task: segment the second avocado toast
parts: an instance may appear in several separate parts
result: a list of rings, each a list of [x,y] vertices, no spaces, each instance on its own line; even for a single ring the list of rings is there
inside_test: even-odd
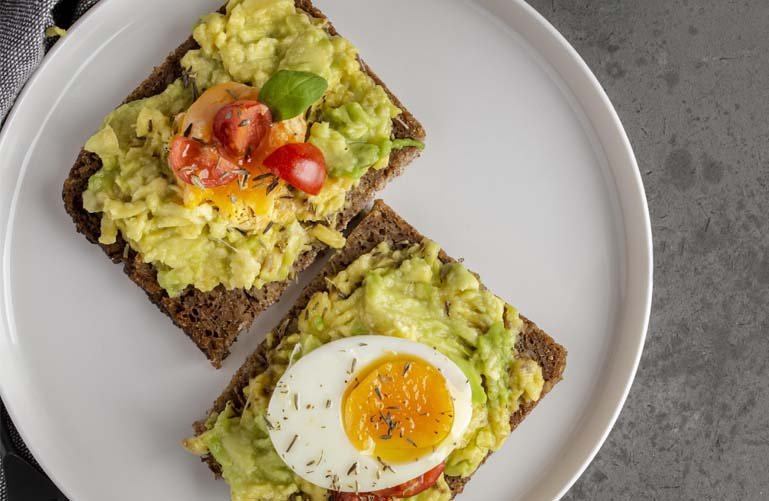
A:
[[[123,264],[126,275],[146,292],[148,298],[194,341],[215,367],[219,367],[239,333],[247,329],[259,313],[278,300],[296,274],[310,265],[327,246],[317,236],[303,237],[298,250],[284,243],[276,258],[284,262],[290,254],[295,260],[279,263],[277,271],[269,271],[271,257],[261,257],[231,273],[241,276],[255,273],[254,266],[260,265],[266,277],[257,276],[252,287],[226,287],[221,284],[205,291],[187,284],[206,272],[184,266],[201,258],[169,255],[168,246],[154,249],[155,263],[137,251],[137,246],[151,247],[151,239],[170,241],[167,228],[148,228],[147,222],[164,220],[163,225],[177,225],[178,211],[160,211],[155,203],[133,185],[138,181],[147,184],[147,175],[132,167],[117,180],[121,192],[110,196],[112,208],[89,196],[89,210],[85,209],[83,196],[106,184],[95,175],[104,171],[104,158],[112,156],[111,142],[119,141],[119,160],[138,157],[140,162],[162,162],[173,130],[195,137],[175,123],[173,116],[181,107],[157,96],[166,95],[188,101],[199,97],[210,86],[231,80],[260,85],[279,68],[328,73],[318,61],[331,61],[336,69],[328,75],[330,91],[307,112],[322,114],[310,120],[306,134],[322,148],[331,174],[338,165],[339,180],[352,179],[350,189],[337,189],[324,196],[326,210],[310,204],[315,212],[299,230],[291,225],[266,220],[257,228],[227,228],[225,243],[198,256],[243,251],[265,239],[261,233],[280,242],[293,242],[316,223],[333,231],[319,229],[316,233],[333,243],[349,221],[373,199],[375,193],[395,177],[419,154],[419,142],[426,136],[423,127],[358,56],[351,44],[340,37],[326,17],[309,0],[232,1],[218,12],[203,17],[192,37],[183,43],[126,98],[120,116],[113,113],[104,125],[113,125],[119,136],[116,140],[99,132],[82,151],[64,184],[63,195],[65,207],[79,230],[90,242],[99,244],[112,261]],[[202,216],[186,212],[182,216],[183,248],[192,248],[189,232],[212,232],[216,221],[188,226],[190,220]],[[266,198],[277,199],[294,195],[305,209],[307,197],[281,182]],[[112,222],[102,217],[106,208],[115,216],[131,216],[125,222],[131,238],[122,229],[111,239],[104,236],[115,232]],[[173,187],[174,175],[169,171],[154,177],[153,182]],[[272,190],[270,179],[256,179],[262,190]],[[145,111],[137,109],[147,98],[156,100]],[[196,187],[178,180],[185,193],[195,191]],[[243,54],[261,50],[250,63]],[[194,273],[190,278],[180,277],[173,266],[179,266],[179,272]],[[161,270],[172,291],[158,279]],[[213,205],[230,205],[228,196]],[[231,259],[222,263],[225,269],[237,263]],[[273,236],[293,229],[286,238]],[[137,202],[150,208],[149,212],[136,206]],[[385,122],[381,118],[393,112],[394,116]],[[121,128],[130,127],[128,134],[120,133]],[[259,61],[269,61],[264,71]]]
[[[270,440],[271,427],[279,418],[263,421],[266,403],[276,387],[273,378],[318,346],[303,335],[318,336],[326,341],[382,330],[383,338],[393,336],[427,343],[459,364],[474,389],[472,428],[464,434],[456,450],[446,458],[443,472],[418,499],[446,500],[457,495],[487,456],[499,448],[512,430],[522,421],[563,376],[566,363],[566,349],[509,305],[504,305],[504,326],[494,324],[495,311],[505,303],[488,293],[472,274],[429,241],[381,201],[376,201],[373,208],[352,231],[344,248],[337,252],[303,292],[291,310],[237,372],[204,419],[194,424],[196,437],[186,440],[186,448],[202,456],[212,470],[231,484],[234,499],[328,499],[392,499],[386,496],[353,498],[311,485],[283,464],[299,446],[290,442],[288,455],[276,452]],[[352,279],[361,265],[389,252],[405,252],[436,267],[438,274],[431,278],[409,266],[408,274],[416,285],[406,287],[415,300],[431,309],[436,297],[441,298],[428,320],[417,314],[424,321],[411,323],[407,317],[412,311],[396,302],[381,321],[373,320],[371,309],[391,304],[386,297],[378,297],[353,316],[344,309],[343,320],[329,318],[329,306],[320,306],[324,295],[338,295],[343,302],[352,297],[350,290],[338,290],[336,284]],[[458,355],[449,348],[457,336],[456,329],[443,330],[443,326],[457,318],[467,318],[477,333],[457,342],[467,350]],[[454,305],[442,298],[447,287],[460,291]],[[503,358],[497,351],[505,346],[511,351],[508,366],[496,364]],[[296,406],[297,411],[306,404],[311,414],[312,399],[305,394]],[[424,338],[424,327],[436,324],[439,334]],[[232,437],[242,435],[251,437],[240,446]],[[359,278],[362,287],[377,274]],[[375,402],[383,397],[376,391],[369,399]],[[462,360],[476,360],[477,367],[470,367]],[[392,408],[382,404],[378,413]],[[257,453],[248,443],[260,445]],[[400,467],[383,463],[383,469]],[[339,363],[329,358],[328,367]],[[282,493],[268,498],[266,492]],[[264,473],[274,468],[279,474]],[[322,314],[318,319],[309,310]],[[475,399],[476,393],[482,393],[483,398]],[[345,470],[337,473],[344,480]]]

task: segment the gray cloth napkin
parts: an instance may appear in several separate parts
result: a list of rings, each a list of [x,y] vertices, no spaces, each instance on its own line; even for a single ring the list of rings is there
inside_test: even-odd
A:
[[[45,30],[50,26],[68,27],[99,0],[0,0],[0,125],[2,125],[16,98],[31,75],[41,62],[47,50],[51,47],[55,40],[45,36]],[[4,407],[0,401],[0,418],[10,430],[11,439],[18,453],[34,465],[39,467],[13,426]],[[0,501],[8,501],[4,473],[0,467]]]
[[[8,429],[12,444],[15,448],[17,453],[36,467],[40,469],[39,465],[31,454],[18,433],[11,420],[2,402],[0,400],[0,417],[3,421],[4,426]],[[0,501],[8,501],[7,497],[4,468],[0,468]]]
[[[45,53],[54,40],[45,38],[45,28],[55,25],[65,28],[99,0],[0,0],[0,124],[2,124],[17,96],[30,76],[40,63]]]

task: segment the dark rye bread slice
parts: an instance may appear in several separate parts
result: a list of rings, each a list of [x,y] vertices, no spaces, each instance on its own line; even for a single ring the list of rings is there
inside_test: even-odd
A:
[[[396,246],[409,245],[423,241],[424,237],[381,200],[376,200],[372,208],[361,220],[348,236],[346,245],[331,258],[322,271],[304,290],[292,308],[273,331],[272,342],[266,338],[235,374],[226,388],[216,400],[205,418],[193,424],[195,435],[205,432],[205,420],[214,412],[221,412],[228,401],[232,401],[235,411],[241,412],[245,403],[243,390],[251,379],[267,368],[265,354],[276,346],[281,338],[296,329],[296,319],[315,293],[326,289],[326,279],[343,270],[359,256],[370,251],[381,242],[385,240]],[[527,318],[521,316],[524,325],[516,343],[516,349],[520,356],[532,359],[542,367],[545,382],[540,400],[522,403],[510,420],[511,429],[515,429],[562,377],[566,364],[567,350]],[[460,493],[471,477],[446,477],[454,496]],[[208,454],[202,458],[216,475],[220,474],[219,464]],[[440,258],[443,262],[453,262],[453,258],[441,251]]]
[[[117,242],[110,245],[99,244],[113,262],[124,264],[124,272],[145,291],[150,300],[193,340],[215,367],[219,367],[240,332],[248,328],[258,314],[277,301],[292,280],[270,283],[259,289],[246,290],[242,289],[227,290],[221,285],[209,292],[202,292],[190,286],[178,297],[172,298],[157,284],[155,267],[143,261],[119,236]],[[64,203],[77,228],[90,242],[98,244],[101,215],[88,213],[82,207],[82,193],[86,190],[90,176],[101,168],[101,160],[94,154],[82,149],[63,186]],[[408,147],[393,152],[387,167],[379,171],[370,170],[360,181],[357,187],[348,194],[344,208],[337,220],[337,229],[343,230],[352,218],[368,205],[376,192],[380,190],[393,178],[401,174],[404,169],[419,153],[418,148]],[[199,47],[193,38],[189,38],[169,55],[123,102],[128,102],[158,94],[176,79],[182,76],[181,59],[187,51]],[[422,126],[361,59],[361,67],[386,91],[393,103],[403,111],[393,122],[393,134],[395,138],[409,138],[424,140],[425,132]],[[307,268],[325,247],[317,244],[299,256],[292,269],[291,276]],[[315,18],[326,18],[309,0],[296,0],[295,5]],[[334,36],[338,34],[329,22],[327,31]]]

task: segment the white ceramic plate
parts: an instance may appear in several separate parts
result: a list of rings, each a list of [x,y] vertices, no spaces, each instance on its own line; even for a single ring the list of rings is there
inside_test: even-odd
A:
[[[321,7],[428,129],[428,146],[423,155],[382,196],[417,227],[480,273],[490,288],[514,304],[570,350],[565,378],[470,482],[462,499],[551,499],[563,494],[591,460],[617,417],[631,383],[642,350],[650,307],[652,258],[650,227],[644,192],[631,148],[615,113],[595,78],[569,44],[526,3],[509,0],[454,1],[446,0],[318,0]],[[220,0],[103,0],[56,46],[23,93],[0,138],[0,240],[2,244],[2,322],[0,326],[0,389],[19,430],[47,472],[74,501],[155,499],[182,500],[227,499],[227,487],[178,446],[248,354],[298,294],[297,287],[242,335],[222,370],[213,370],[194,345],[99,250],[77,234],[61,203],[61,186],[79,149],[107,113],[185,37],[198,15],[217,8]]]

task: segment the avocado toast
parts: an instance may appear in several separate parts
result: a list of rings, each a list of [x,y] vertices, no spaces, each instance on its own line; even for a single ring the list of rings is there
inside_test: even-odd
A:
[[[564,375],[566,350],[530,321],[485,289],[476,277],[378,200],[348,236],[346,245],[332,257],[320,274],[309,284],[291,310],[237,372],[204,419],[193,424],[196,436],[184,442],[187,449],[200,456],[217,475],[224,475],[232,489],[234,499],[319,499],[380,499],[407,497],[402,492],[375,497],[353,497],[316,486],[303,479],[304,472],[286,470],[292,454],[301,453],[302,433],[298,432],[281,453],[273,434],[281,419],[266,411],[266,400],[280,398],[282,380],[275,382],[281,372],[296,369],[326,341],[330,345],[365,333],[385,334],[416,340],[448,356],[462,368],[472,389],[473,419],[464,436],[436,471],[441,475],[418,487],[427,489],[418,499],[450,499],[460,493],[473,473]],[[259,444],[255,462],[239,459],[251,449],[240,449],[233,436],[248,437],[246,443]],[[387,437],[394,436],[399,427],[388,414],[381,417],[387,424]],[[306,403],[310,413],[313,399],[296,394],[294,404],[298,411]],[[243,471],[279,472],[283,475],[247,477]],[[383,394],[375,387],[370,402],[382,401]],[[339,475],[356,474],[358,462]],[[342,304],[357,301],[356,314]],[[330,373],[335,363],[325,360]],[[380,412],[397,406],[380,406]],[[348,376],[353,379],[354,360]],[[381,461],[385,473],[390,465]]]
[[[279,298],[294,276],[311,264],[329,243],[340,245],[340,233],[351,219],[370,202],[376,192],[397,175],[419,154],[419,143],[426,136],[421,125],[372,72],[313,4],[307,0],[254,2],[232,0],[226,8],[202,18],[193,36],[182,44],[135,89],[105,123],[117,132],[104,135],[105,127],[81,151],[64,184],[63,196],[66,209],[80,231],[90,242],[99,244],[112,261],[123,264],[125,273],[147,293],[148,298],[194,341],[215,367],[219,367],[239,333],[248,328],[256,316]],[[157,165],[153,178],[165,193],[177,192],[172,173],[165,163],[170,137],[186,139],[191,126],[181,130],[173,115],[190,107],[210,89],[230,80],[258,87],[275,74],[276,67],[323,73],[331,89],[305,113],[306,142],[316,144],[326,157],[331,181],[338,180],[333,196],[320,194],[321,205],[276,177],[259,180],[264,174],[253,175],[255,189],[263,190],[264,198],[297,198],[297,206],[314,213],[303,220],[263,217],[252,227],[228,227],[222,245],[191,257],[185,254],[189,248],[202,248],[212,242],[201,238],[192,241],[197,247],[181,238],[175,248],[152,241],[173,242],[167,235],[142,233],[147,224],[164,231],[179,214],[162,214],[166,222],[159,223],[158,211],[153,212],[154,194],[140,202],[150,207],[149,216],[133,214],[137,188],[125,189],[137,180],[121,173],[110,174],[113,152],[118,158],[139,157],[129,170],[141,172],[148,162]],[[271,256],[248,260],[245,267],[232,256],[210,261],[209,256],[225,254],[234,256],[264,245],[274,251]],[[250,31],[237,33],[231,44],[220,47],[225,29],[235,25],[250,27],[249,22],[260,24]],[[267,69],[241,56],[245,52],[262,50],[271,57]],[[194,174],[188,184],[178,181],[186,202],[201,185]],[[224,198],[224,205],[243,203],[238,191]],[[120,206],[114,221],[103,216],[112,206]],[[340,89],[351,89],[363,98],[348,98]],[[118,128],[127,116],[130,120],[126,134]],[[212,224],[202,224],[206,236],[212,232]],[[250,180],[246,174],[230,185]],[[316,64],[321,55],[332,63]],[[237,283],[249,277],[249,287]],[[270,270],[270,258],[278,263]]]

